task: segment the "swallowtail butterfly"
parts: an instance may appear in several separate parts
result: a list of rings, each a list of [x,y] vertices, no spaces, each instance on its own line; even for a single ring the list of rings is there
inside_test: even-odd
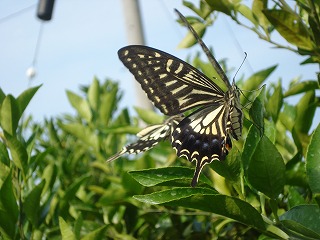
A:
[[[178,115],[180,116],[173,116],[165,120],[163,124],[152,125],[147,127],[139,132],[137,135],[139,138],[137,141],[122,148],[123,149],[108,159],[107,162],[110,162],[114,160],[127,153],[132,154],[136,154],[147,151],[148,150],[152,148],[161,141],[170,138],[172,132],[178,124],[182,119],[182,115]]]
[[[165,52],[150,47],[138,45],[132,45],[121,48],[118,52],[119,58],[135,77],[149,98],[158,109],[163,113],[170,116],[180,114],[188,110],[197,108],[198,109],[186,117],[176,126],[171,136],[171,142],[172,146],[176,151],[179,157],[184,156],[191,162],[196,160],[196,167],[191,186],[196,186],[201,171],[204,166],[215,160],[224,160],[231,146],[231,142],[230,135],[237,140],[241,137],[242,129],[242,112],[239,97],[239,91],[234,80],[231,84],[220,66],[201,39],[194,30],[181,13],[176,10],[181,19],[188,27],[200,44],[219,76],[229,89],[225,92],[214,82],[197,69],[185,62]]]

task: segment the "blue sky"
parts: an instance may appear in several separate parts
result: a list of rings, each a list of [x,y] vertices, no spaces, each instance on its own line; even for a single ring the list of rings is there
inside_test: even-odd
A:
[[[124,94],[121,106],[133,107],[135,96],[132,77],[119,60],[117,54],[118,49],[127,45],[127,39],[124,22],[122,1],[100,0],[90,1],[78,0],[56,1],[52,20],[43,24],[43,32],[36,66],[37,76],[30,82],[26,75],[26,71],[32,64],[37,38],[42,22],[36,18],[37,0],[1,0],[0,8],[0,86],[5,93],[10,93],[17,96],[29,86],[43,84],[27,109],[27,113],[32,115],[40,122],[43,118],[74,112],[68,102],[65,91],[69,90],[79,93],[79,85],[90,84],[94,76],[102,80],[108,78],[119,81]],[[276,82],[280,77],[285,84],[294,78],[301,76],[303,80],[315,79],[316,65],[300,66],[304,58],[284,50],[273,49],[271,45],[260,40],[251,32],[237,25],[221,14],[212,27],[208,29],[204,39],[205,43],[213,49],[217,59],[228,59],[228,67],[238,68],[243,58],[243,51],[248,52],[248,58],[238,74],[248,77],[255,72],[279,63],[278,69],[270,76],[270,81]],[[186,33],[186,29],[181,27],[176,22],[177,17],[172,10],[177,7],[184,15],[192,14],[186,7],[182,6],[181,1],[163,0],[140,0],[140,4],[146,44],[172,54],[183,59],[201,48],[196,47],[189,49],[177,49],[177,46]],[[6,18],[11,14],[33,5],[21,14]],[[241,48],[235,43],[237,41]]]

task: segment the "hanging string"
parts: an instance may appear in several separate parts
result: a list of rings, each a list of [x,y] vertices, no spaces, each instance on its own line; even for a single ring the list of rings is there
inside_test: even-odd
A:
[[[41,21],[37,39],[35,49],[34,54],[31,65],[27,70],[26,74],[30,81],[29,82],[28,87],[30,87],[31,81],[35,76],[36,74],[36,65],[38,58],[39,50],[40,48],[43,31],[43,24],[45,24]]]

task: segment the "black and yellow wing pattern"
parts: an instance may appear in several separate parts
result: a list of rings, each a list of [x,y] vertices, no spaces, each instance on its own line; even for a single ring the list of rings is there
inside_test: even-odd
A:
[[[136,154],[141,153],[147,151],[152,148],[159,143],[159,142],[170,138],[173,130],[178,124],[182,119],[182,115],[173,116],[167,119],[161,124],[152,125],[145,128],[136,134],[139,139],[135,142],[130,144],[124,147],[117,153],[105,161],[110,162],[116,160],[121,156],[125,154]]]
[[[170,116],[177,115],[192,109],[198,109],[186,117],[175,127],[171,135],[171,142],[172,146],[176,151],[179,157],[184,156],[191,162],[196,160],[196,168],[191,185],[195,186],[198,181],[199,175],[204,165],[210,163],[214,160],[224,160],[231,146],[230,136],[237,140],[241,137],[242,127],[242,112],[239,97],[239,92],[235,82],[231,84],[220,66],[199,37],[181,14],[177,11],[180,17],[189,28],[198,40],[210,61],[216,69],[220,77],[225,83],[228,89],[226,93],[214,82],[197,69],[185,62],[165,52],[150,47],[138,45],[133,45],[122,48],[118,51],[119,58],[135,77],[149,98],[158,109],[163,113]]]

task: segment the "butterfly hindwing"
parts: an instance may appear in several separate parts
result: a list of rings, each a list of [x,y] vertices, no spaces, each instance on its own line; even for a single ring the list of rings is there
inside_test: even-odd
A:
[[[107,162],[109,162],[115,160],[121,156],[127,153],[130,154],[136,154],[147,151],[148,150],[152,148],[161,141],[167,139],[171,134],[175,126],[176,127],[177,126],[179,122],[182,118],[182,116],[174,116],[169,118],[162,124],[152,125],[147,127],[140,131],[137,135],[139,138],[137,141],[122,148],[123,149],[108,159]]]
[[[196,163],[196,167],[191,186],[196,186],[201,171],[204,166],[215,160],[224,160],[228,152],[228,148],[231,147],[231,142],[228,133],[229,122],[227,121],[228,117],[228,109],[223,105],[216,105],[201,109],[183,119],[178,125],[172,134],[171,141],[173,147],[176,151],[179,157],[183,156],[187,158],[190,162],[195,161]]]
[[[122,48],[118,52],[119,58],[135,77],[154,105],[167,115],[175,115],[181,113],[198,106],[202,106],[220,101],[224,96],[224,92],[213,82],[198,70],[189,64],[165,52],[149,47],[137,45],[133,45]]]

